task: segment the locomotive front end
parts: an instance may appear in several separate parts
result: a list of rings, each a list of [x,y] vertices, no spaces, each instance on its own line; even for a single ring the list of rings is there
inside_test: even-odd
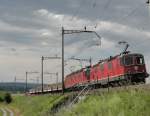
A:
[[[145,62],[144,60],[144,56],[141,54],[127,54],[122,57],[122,62],[124,67],[124,71],[126,78],[130,79],[131,82],[145,82],[145,78],[147,78],[149,76],[146,70]]]

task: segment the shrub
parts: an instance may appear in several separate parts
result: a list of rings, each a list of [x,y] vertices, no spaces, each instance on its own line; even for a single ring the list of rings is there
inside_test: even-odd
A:
[[[9,104],[10,102],[11,104],[12,98],[10,93],[6,93],[4,97],[4,101]]]
[[[3,102],[4,101],[2,97],[0,95],[0,102]]]

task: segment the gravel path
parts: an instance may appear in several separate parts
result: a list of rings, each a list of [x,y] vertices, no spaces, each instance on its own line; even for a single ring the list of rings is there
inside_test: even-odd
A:
[[[14,115],[13,111],[7,108],[4,108],[9,112],[9,116],[14,116]]]
[[[1,116],[14,116],[14,115],[13,111],[8,108],[4,107],[6,108],[0,108],[1,112],[2,110],[3,115]]]
[[[4,108],[0,108],[1,112],[2,110],[3,116],[7,116],[7,112]]]

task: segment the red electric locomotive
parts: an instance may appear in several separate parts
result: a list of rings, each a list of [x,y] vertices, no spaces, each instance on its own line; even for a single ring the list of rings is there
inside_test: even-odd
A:
[[[98,63],[93,66],[89,66],[87,67],[72,73],[66,76],[65,81],[65,88],[68,89],[73,89],[87,85],[92,85],[97,86],[108,85],[108,83],[113,86],[113,85],[126,83],[129,82],[134,83],[145,82],[145,78],[148,77],[148,73],[147,73],[145,64],[144,60],[144,56],[142,54],[126,52],[126,51],[118,55],[113,57],[107,58],[109,59],[102,60]]]

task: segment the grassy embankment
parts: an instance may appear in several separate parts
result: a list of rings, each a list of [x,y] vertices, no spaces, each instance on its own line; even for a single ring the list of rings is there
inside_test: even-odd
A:
[[[56,94],[58,95],[46,95],[30,96],[26,96],[22,94],[23,95],[19,94],[17,94],[12,96],[13,97],[13,101],[9,104],[5,103],[4,101],[0,102],[0,109],[1,107],[3,108],[7,108],[11,109],[14,113],[15,115],[20,116],[49,116],[50,114],[50,110],[53,105],[58,103],[58,102],[63,100],[66,97],[64,96]],[[0,92],[0,100],[4,98],[5,92]],[[2,115],[2,113],[0,110],[0,116]]]
[[[61,110],[57,115],[60,116],[150,116],[150,92],[149,90],[139,89],[128,89],[130,90],[126,90],[115,92],[113,92],[101,94],[89,95],[85,100],[81,101],[77,104],[73,106],[73,107],[66,110],[66,109]]]
[[[12,102],[8,104],[6,103],[4,99],[6,92],[1,92],[0,90],[0,108],[3,108],[7,113],[8,114],[10,113],[6,110],[7,108],[9,109],[13,112],[15,116],[51,116],[51,109],[55,110],[54,109],[54,107],[58,105],[56,104],[62,103],[67,97],[68,99],[68,95],[57,94],[53,95],[50,94],[40,95],[27,96],[23,94],[13,94],[12,97]],[[2,112],[3,113],[0,109],[0,116],[2,116]]]
[[[49,111],[53,105],[60,101],[64,98],[64,96],[58,95],[47,95],[31,96],[17,96],[17,95],[13,97],[13,102],[8,106],[10,107],[14,109],[16,109],[14,110],[20,113],[18,114],[21,114],[23,116],[45,116],[50,115]]]
[[[1,109],[0,112],[0,116],[2,116],[3,115]]]

